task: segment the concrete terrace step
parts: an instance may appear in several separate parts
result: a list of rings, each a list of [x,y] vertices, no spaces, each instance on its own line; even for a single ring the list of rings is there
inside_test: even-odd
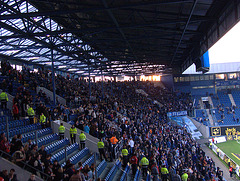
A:
[[[124,173],[124,169],[122,167],[118,169],[114,177],[113,176],[113,180],[117,180],[120,181],[122,174]]]

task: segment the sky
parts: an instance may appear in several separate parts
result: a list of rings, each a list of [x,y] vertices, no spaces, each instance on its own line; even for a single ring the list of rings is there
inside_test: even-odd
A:
[[[219,66],[214,68],[210,65],[214,64],[222,63],[240,62],[240,22],[239,22],[231,29],[220,39],[209,49],[209,57],[210,69],[209,73],[216,73],[224,68],[224,70],[228,72],[227,64],[222,65],[223,67],[219,69],[222,66],[219,64]],[[195,73],[199,74],[202,72],[196,72],[196,66],[193,64],[187,69],[182,73],[185,74],[195,74]],[[235,63],[231,65],[230,64],[229,70],[233,71],[232,66],[236,66],[236,70],[239,71],[240,69],[239,65]],[[210,71],[213,70],[214,69],[214,71]]]
[[[210,64],[217,63],[236,62],[240,62],[240,22],[239,22],[230,30],[218,41],[209,49],[209,54]]]

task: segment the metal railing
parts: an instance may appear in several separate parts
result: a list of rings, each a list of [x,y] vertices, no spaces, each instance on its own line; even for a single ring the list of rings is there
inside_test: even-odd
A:
[[[119,158],[120,154],[121,156],[121,151],[123,147],[123,140],[120,140],[114,148],[115,159]]]

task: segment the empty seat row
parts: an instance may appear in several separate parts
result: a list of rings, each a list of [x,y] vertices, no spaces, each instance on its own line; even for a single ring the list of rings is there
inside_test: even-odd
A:
[[[57,141],[57,142],[51,144],[46,147],[45,148],[46,153],[47,151],[47,154],[54,152],[59,149],[65,146],[66,145],[68,145],[70,143],[68,138],[65,138],[65,139]]]
[[[52,133],[52,129],[50,128],[44,128],[46,129],[42,129],[37,131],[38,137],[39,138],[44,136],[48,134],[51,134]],[[22,141],[25,143],[26,142],[30,139],[32,140],[36,138],[35,132],[33,132],[24,134],[23,135]]]
[[[62,150],[52,156],[50,161],[53,162],[55,161],[53,160],[57,160],[58,162],[63,159],[64,159],[65,155],[65,149],[62,149]],[[79,149],[79,147],[78,143],[75,143],[71,145],[66,148],[67,155],[69,155],[75,151]]]
[[[128,173],[130,170],[129,164],[128,166],[127,164],[126,168],[125,168],[120,180],[121,181],[125,181],[126,178]]]
[[[89,154],[89,149],[87,148],[85,148],[80,151],[75,155],[70,158],[71,163],[75,165],[77,163],[88,154]],[[65,162],[61,165],[63,167],[67,164]]]
[[[93,155],[85,161],[82,166],[83,166],[83,169],[86,165],[91,166],[94,162],[94,155]]]
[[[22,119],[24,120],[19,120],[11,121],[7,122],[9,123],[9,129],[18,127],[23,126],[25,126],[29,124],[30,123],[29,119]],[[6,129],[6,122],[5,121],[1,123],[0,124],[0,130],[2,130]]]
[[[56,133],[51,135],[50,135],[37,140],[38,147],[42,147],[40,146],[48,144],[54,141],[59,139],[59,135]],[[34,142],[33,140],[33,144],[36,144],[35,140]]]
[[[97,176],[100,176],[103,171],[106,167],[107,165],[107,163],[104,159],[97,167]]]
[[[112,168],[109,172],[105,179],[107,181],[112,181],[117,171],[121,166],[121,163],[118,159]]]
[[[37,129],[40,129],[41,127],[42,126],[38,123],[36,124],[28,125],[22,128],[18,128],[10,129],[9,134],[10,137],[13,137],[15,135],[22,134],[33,131]]]
[[[6,110],[2,110],[1,108],[0,113],[3,115],[1,116],[0,117],[0,121],[1,123],[6,122],[6,118],[7,116],[5,116],[9,114],[6,113]],[[8,120],[11,120],[11,117],[9,116],[8,115]]]

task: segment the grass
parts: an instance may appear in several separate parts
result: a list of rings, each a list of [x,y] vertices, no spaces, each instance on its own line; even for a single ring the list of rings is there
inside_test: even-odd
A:
[[[222,143],[218,143],[217,146],[227,155],[236,163],[239,165],[240,165],[240,160],[236,158],[236,157],[232,155],[232,153],[239,154],[240,154],[240,144],[238,143],[236,142],[238,141],[232,140],[231,141],[227,141]]]

